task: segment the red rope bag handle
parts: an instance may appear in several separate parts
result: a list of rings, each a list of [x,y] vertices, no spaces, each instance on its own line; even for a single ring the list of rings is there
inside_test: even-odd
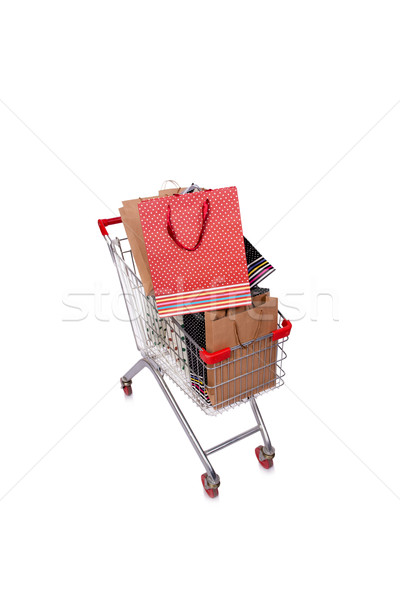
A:
[[[171,219],[171,208],[168,204],[167,215],[167,229],[168,233],[177,246],[183,250],[192,251],[196,250],[199,246],[202,240],[205,230],[207,220],[209,213],[209,199],[207,198],[204,202],[202,208],[202,227],[200,232],[199,237],[196,243],[193,247],[187,247],[180,242],[177,238],[172,228]]]

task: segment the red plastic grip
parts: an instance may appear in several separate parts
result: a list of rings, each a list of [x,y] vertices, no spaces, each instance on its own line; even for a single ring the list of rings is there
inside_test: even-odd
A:
[[[203,349],[199,352],[200,358],[207,364],[215,364],[224,360],[230,357],[231,353],[231,349],[229,347],[215,352],[210,353]]]
[[[109,235],[108,234],[106,227],[110,225],[118,224],[122,223],[122,221],[121,217],[113,217],[115,218],[107,219],[99,219],[98,221],[98,225],[103,236]]]
[[[272,332],[272,340],[278,340],[283,338],[289,336],[292,326],[291,322],[288,320],[284,319],[282,322],[282,327]]]

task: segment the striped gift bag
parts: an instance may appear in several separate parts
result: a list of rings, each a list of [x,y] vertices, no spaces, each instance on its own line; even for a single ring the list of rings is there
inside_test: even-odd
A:
[[[157,308],[160,316],[165,317],[251,304],[250,288],[237,191],[236,187],[230,187],[146,200],[142,201],[138,206],[155,294]]]

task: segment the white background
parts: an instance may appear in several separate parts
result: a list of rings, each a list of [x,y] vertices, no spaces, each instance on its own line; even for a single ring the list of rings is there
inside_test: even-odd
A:
[[[1,234],[2,282],[1,306],[2,358],[0,439],[0,594],[3,599],[174,598],[394,598],[399,598],[400,482],[398,362],[398,220],[400,139],[399,15],[397,2],[272,2],[268,1],[22,2],[2,1],[0,21]],[[155,194],[164,178],[213,187],[238,186],[245,234],[278,270],[268,279],[271,293],[295,308],[284,308],[294,324],[288,347],[286,387],[261,397],[259,403],[277,453],[274,470],[262,470],[253,453],[260,440],[252,437],[215,455],[213,463],[221,478],[220,497],[210,501],[199,483],[203,468],[148,371],[136,377],[133,397],[126,401],[118,387],[119,377],[138,359],[129,325],[114,305],[119,291],[117,277],[95,221],[115,215],[123,199]],[[186,416],[206,447],[253,425],[249,405],[212,419],[177,392]]]

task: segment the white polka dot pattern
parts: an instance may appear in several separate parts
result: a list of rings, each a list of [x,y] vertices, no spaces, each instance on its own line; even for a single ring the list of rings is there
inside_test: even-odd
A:
[[[167,316],[241,305],[246,305],[251,303],[247,266],[237,191],[236,187],[226,188],[142,201],[138,206],[158,309],[161,316]],[[202,226],[202,207],[207,198],[209,202],[209,213],[201,243],[195,251],[190,251],[179,248],[169,235],[167,229],[167,218],[168,204],[171,208],[171,224],[177,239],[186,247],[193,247],[197,242]]]

